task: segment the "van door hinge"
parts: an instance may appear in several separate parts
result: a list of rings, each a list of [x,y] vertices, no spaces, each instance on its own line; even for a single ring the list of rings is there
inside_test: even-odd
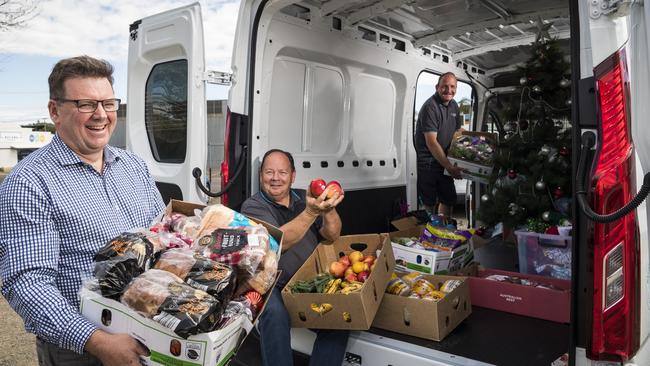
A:
[[[598,19],[602,15],[610,15],[614,17],[622,17],[627,15],[630,13],[630,9],[634,4],[643,5],[643,0],[590,0],[590,17],[593,19]]]
[[[214,84],[226,86],[231,86],[233,79],[233,74],[225,72],[209,70],[204,73],[203,80],[210,84]]]

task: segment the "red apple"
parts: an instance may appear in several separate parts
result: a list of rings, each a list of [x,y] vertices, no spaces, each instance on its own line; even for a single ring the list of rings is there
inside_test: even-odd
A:
[[[311,181],[310,186],[310,191],[313,197],[319,197],[324,191],[326,187],[326,183],[323,179],[319,178]]]
[[[345,277],[346,280],[351,282],[354,281],[358,281],[358,278],[356,274],[352,273],[348,274]]]
[[[357,274],[358,281],[363,283],[364,282],[368,279],[369,275],[369,272],[367,271],[363,271]]]
[[[349,267],[351,264],[349,257],[347,255],[343,255],[345,256],[340,257],[338,261],[346,265],[346,267]]]
[[[331,275],[337,278],[341,278],[343,277],[346,270],[346,268],[344,264],[339,262],[332,262],[329,267],[329,271]]]
[[[374,263],[376,259],[376,257],[371,255],[367,255],[369,256],[364,257],[363,262],[369,264],[367,265],[372,266]]]
[[[343,194],[343,191],[340,184],[336,181],[329,181],[331,182],[327,183],[326,187],[329,188],[327,196],[328,200],[330,198],[337,192],[341,195]]]

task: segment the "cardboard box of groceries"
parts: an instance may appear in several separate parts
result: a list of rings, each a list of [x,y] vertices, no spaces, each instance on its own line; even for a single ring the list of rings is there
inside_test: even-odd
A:
[[[416,271],[427,274],[445,274],[462,268],[469,264],[473,259],[474,248],[472,239],[468,239],[465,243],[449,251],[434,251],[414,248],[396,243],[396,238],[420,238],[426,229],[426,225],[417,225],[410,228],[389,233],[392,243],[396,266],[396,270],[402,272],[407,272]]]
[[[145,365],[223,365],[227,364],[250,331],[261,314],[264,310],[270,291],[262,296],[262,303],[253,322],[243,315],[230,318],[225,324],[221,324],[219,329],[210,332],[191,335],[186,339],[173,332],[174,324],[170,324],[166,321],[156,321],[143,316],[121,302],[104,297],[99,293],[84,287],[80,292],[80,307],[82,315],[100,328],[110,333],[126,333],[138,340],[150,350],[150,356],[143,359]],[[176,200],[171,200],[166,209],[166,213],[176,212],[189,216],[195,216],[195,209],[203,209],[205,205]],[[280,252],[283,236],[282,231],[270,224],[250,218],[265,227],[270,235],[277,242]],[[179,321],[169,317],[169,322]],[[277,274],[274,279],[277,283]]]
[[[390,241],[387,234],[368,234],[343,236],[330,244],[321,243],[291,279],[282,292],[283,301],[291,318],[292,327],[320,329],[336,329],[365,330],[369,329],[383,296],[395,264]],[[306,293],[292,291],[299,282],[315,278],[320,274],[327,273],[331,263],[337,261],[343,256],[356,251],[361,252],[366,256],[377,256],[373,262],[374,266],[363,284],[357,283],[351,286],[357,286],[351,291],[341,288],[325,293]],[[339,279],[338,283],[351,283]]]
[[[483,183],[488,183],[493,169],[493,154],[496,148],[497,137],[496,134],[481,132],[463,131],[459,134],[455,135],[448,152],[448,159],[452,165],[464,168],[464,172],[460,175],[465,179],[471,180]]]
[[[390,293],[385,294],[372,326],[375,327],[431,340],[440,341],[445,337],[459,324],[471,314],[470,288],[468,279],[463,277],[432,275],[420,275],[435,287],[438,292],[441,288],[447,290],[445,283],[453,284],[451,291],[444,293],[444,297],[436,300],[397,295]]]
[[[239,317],[223,328],[207,333],[201,333],[184,339],[175,334],[172,330],[151,319],[147,319],[128,307],[117,301],[106,298],[95,292],[82,288],[80,295],[80,306],[82,315],[103,330],[112,333],[127,333],[142,343],[150,350],[150,356],[143,359],[146,365],[200,365],[204,366],[225,365],[235,353],[238,347],[251,329],[253,325],[246,317]]]

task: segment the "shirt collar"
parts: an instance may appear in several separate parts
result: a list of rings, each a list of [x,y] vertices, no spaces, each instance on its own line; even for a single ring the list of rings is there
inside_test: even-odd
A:
[[[52,139],[52,145],[55,156],[62,166],[81,164],[79,163],[84,163],[75,152],[71,150],[69,146],[60,138],[58,134],[56,134]],[[106,145],[104,149],[104,162],[110,164],[121,159],[121,153],[114,147]]]
[[[290,199],[288,209],[293,209],[294,205],[298,202],[302,200],[302,199],[298,193],[297,193],[292,189],[290,189]],[[288,207],[286,207],[276,202],[270,197],[262,190],[260,190],[261,197],[266,201],[271,204],[277,208],[283,207],[286,208]]]
[[[437,103],[438,104],[442,106],[443,106],[447,107],[445,106],[439,94],[437,93],[439,92],[436,92],[433,97]]]

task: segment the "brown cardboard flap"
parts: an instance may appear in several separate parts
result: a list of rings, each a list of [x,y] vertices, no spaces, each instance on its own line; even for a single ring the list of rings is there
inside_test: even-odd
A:
[[[316,249],[316,267],[318,272],[328,272],[330,263],[336,261],[340,258],[335,248],[331,243],[328,244],[320,243]]]
[[[418,226],[418,221],[416,217],[412,216],[408,216],[403,218],[391,221],[391,224],[398,230],[405,230],[413,227]]]

